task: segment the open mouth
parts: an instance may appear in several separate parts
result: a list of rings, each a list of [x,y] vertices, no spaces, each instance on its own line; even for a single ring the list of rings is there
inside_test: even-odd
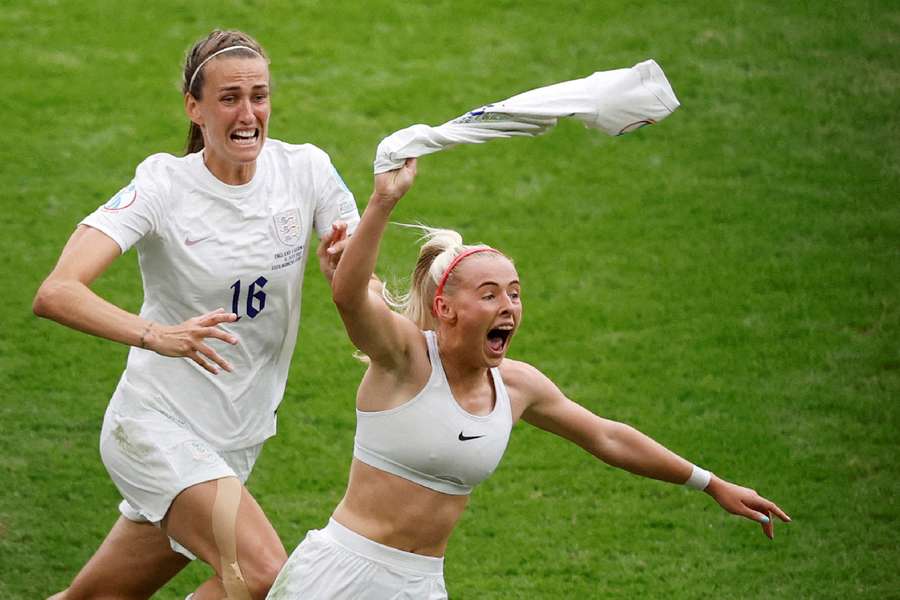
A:
[[[253,145],[259,140],[260,134],[260,130],[256,127],[251,129],[242,129],[234,131],[230,136],[230,140],[240,145]]]
[[[488,346],[491,351],[498,354],[504,352],[508,344],[513,332],[512,325],[490,329],[487,335]]]

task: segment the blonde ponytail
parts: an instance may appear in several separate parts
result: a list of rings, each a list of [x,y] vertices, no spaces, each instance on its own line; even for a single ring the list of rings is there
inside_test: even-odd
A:
[[[423,241],[415,267],[410,279],[410,286],[408,292],[399,296],[394,296],[385,285],[382,291],[384,298],[390,306],[411,320],[422,330],[436,329],[437,321],[432,312],[432,304],[437,286],[445,271],[457,255],[470,249],[487,247],[481,244],[469,246],[464,245],[462,236],[455,230],[434,228],[421,224],[398,224],[402,226],[418,229],[424,233],[420,239]],[[452,288],[452,276],[445,284],[445,289]]]

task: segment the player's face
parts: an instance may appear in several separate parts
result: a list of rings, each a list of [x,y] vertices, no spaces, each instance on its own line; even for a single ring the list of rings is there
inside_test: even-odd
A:
[[[515,266],[506,258],[495,254],[485,254],[470,257],[462,261],[454,271],[455,282],[453,292],[447,296],[447,302],[456,315],[456,326],[468,354],[480,357],[480,362],[490,367],[499,366],[522,319],[522,305],[520,297],[520,284]]]
[[[205,66],[202,99],[197,100],[188,94],[186,101],[186,108],[191,119],[201,127],[205,144],[204,159],[211,172],[226,183],[239,184],[248,182],[255,172],[255,162],[266,140],[268,122],[271,110],[268,64],[263,58],[230,57],[223,55],[212,60]]]

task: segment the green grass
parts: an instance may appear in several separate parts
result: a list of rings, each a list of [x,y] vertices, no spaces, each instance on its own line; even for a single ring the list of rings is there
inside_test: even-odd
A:
[[[124,363],[126,348],[33,318],[29,301],[76,223],[131,179],[135,165],[150,152],[179,152],[187,128],[178,91],[179,64],[188,45],[214,26],[241,27],[259,38],[271,55],[275,85],[273,137],[316,144],[328,151],[362,205],[371,186],[371,158],[380,138],[413,122],[440,123],[471,107],[530,88],[654,58],[663,66],[684,106],[661,124],[615,140],[567,121],[543,138],[459,148],[421,160],[419,180],[395,218],[457,228],[469,239],[490,242],[517,258],[527,315],[511,355],[539,365],[572,397],[604,416],[629,422],[694,461],[773,498],[795,518],[769,543],[753,525],[726,515],[703,495],[622,474],[549,434],[518,425],[500,469],[477,490],[448,550],[446,579],[453,598],[900,598],[900,469],[896,460],[900,427],[900,128],[896,114],[900,85],[900,8],[893,2],[600,3],[596,2],[427,2],[419,3],[215,2],[122,4],[48,1],[0,2],[0,68],[5,136],[0,162],[5,188],[0,198],[0,273],[4,291],[0,349],[0,599],[40,598],[65,586],[115,521],[118,496],[100,462],[97,446],[102,413]],[[304,320],[276,437],[268,443],[249,485],[290,550],[309,528],[322,526],[343,491],[352,448],[354,389],[361,373],[319,276],[311,271],[305,292]],[[137,311],[142,296],[133,252],[115,263],[95,287],[102,296]],[[379,268],[389,278],[408,273],[415,251],[412,233],[392,229]],[[195,563],[156,596],[181,599],[210,573]]]

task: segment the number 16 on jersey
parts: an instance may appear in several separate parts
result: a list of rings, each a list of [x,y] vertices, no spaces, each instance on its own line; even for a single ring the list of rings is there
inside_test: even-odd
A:
[[[266,295],[262,288],[269,282],[265,277],[260,276],[248,286],[247,291],[245,313],[250,319],[255,318],[265,307],[266,299]],[[232,298],[232,312],[238,315],[237,321],[242,318],[240,308],[240,301],[242,286],[241,280],[236,280],[230,287],[234,290]]]

